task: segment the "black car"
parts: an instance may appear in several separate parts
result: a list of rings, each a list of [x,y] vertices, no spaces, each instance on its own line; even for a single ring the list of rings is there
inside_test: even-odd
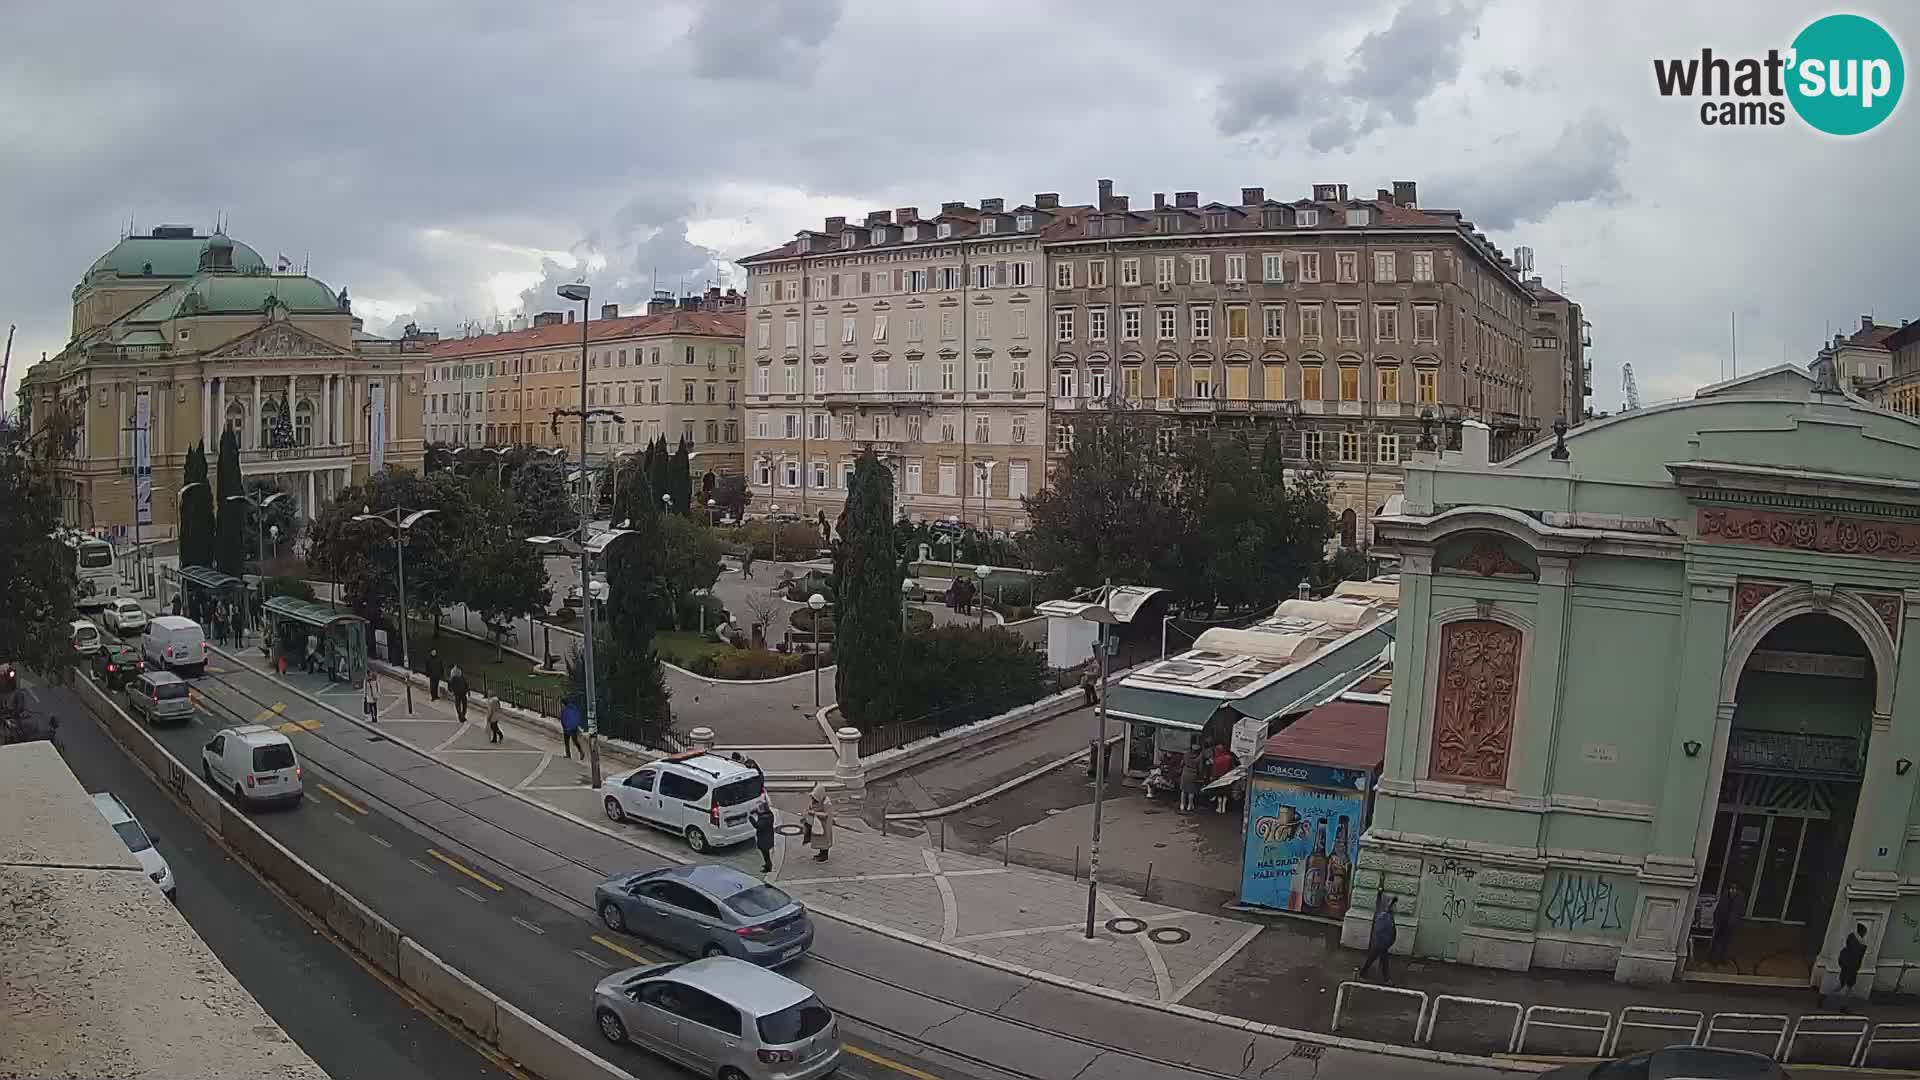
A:
[[[139,650],[127,645],[109,641],[93,654],[91,661],[96,680],[109,689],[118,689],[127,681],[146,671],[145,660]]]
[[[1568,1065],[1540,1074],[1541,1080],[1710,1080],[1790,1080],[1791,1074],[1780,1064],[1763,1055],[1741,1050],[1687,1046],[1674,1046],[1659,1050],[1640,1053],[1609,1061]]]

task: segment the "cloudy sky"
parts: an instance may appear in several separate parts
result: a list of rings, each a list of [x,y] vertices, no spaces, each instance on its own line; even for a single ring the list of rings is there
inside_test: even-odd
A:
[[[1740,369],[1809,359],[1829,329],[1920,315],[1920,229],[1910,183],[1920,152],[1914,102],[1873,135],[1839,142],[1802,127],[1705,129],[1693,105],[1655,95],[1652,58],[1784,48],[1825,3],[1747,2],[1735,27],[1721,5],[1650,0],[1374,0],[1181,7],[1127,0],[976,1],[963,7],[910,0],[747,0],[731,3],[451,0],[269,4],[203,0],[187,5],[11,0],[0,46],[1,215],[0,320],[19,323],[7,401],[24,365],[65,342],[72,284],[127,226],[226,221],[270,260],[283,252],[351,295],[374,331],[413,320],[444,332],[551,305],[552,285],[584,273],[609,297],[633,302],[653,287],[737,279],[732,262],[828,215],[1058,190],[1068,202],[1090,202],[1102,176],[1137,200],[1178,188],[1230,200],[1246,185],[1291,199],[1321,180],[1365,190],[1416,179],[1424,205],[1461,208],[1504,247],[1532,245],[1541,276],[1588,306],[1599,408],[1618,406],[1621,362],[1632,361],[1647,400],[1681,396],[1727,370],[1730,314],[1737,316]],[[1920,11],[1894,0],[1850,8],[1878,19],[1914,51]]]

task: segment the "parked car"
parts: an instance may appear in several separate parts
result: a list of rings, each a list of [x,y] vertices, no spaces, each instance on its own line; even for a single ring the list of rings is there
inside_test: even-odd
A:
[[[102,640],[99,628],[89,620],[77,619],[70,622],[70,642],[76,653],[83,657],[90,658],[93,653],[99,650]]]
[[[636,933],[689,956],[730,956],[765,966],[777,966],[791,961],[812,947],[815,930],[803,906],[781,890],[729,865],[699,864],[619,876],[597,885],[594,900],[603,922],[611,931]]]
[[[1690,1046],[1673,1046],[1602,1062],[1571,1064],[1540,1074],[1542,1079],[1576,1080],[1790,1080],[1791,1072],[1765,1055],[1739,1050]]]
[[[114,793],[102,792],[92,794],[92,799],[97,809],[135,856],[151,881],[170,899],[174,896],[176,887],[174,878],[165,859],[157,852],[153,837],[145,831],[124,803]]]
[[[102,618],[107,629],[124,637],[145,631],[149,622],[148,614],[135,600],[124,598],[113,600],[104,610]]]
[[[121,642],[106,643],[92,655],[92,668],[96,679],[109,690],[118,690],[131,679],[145,672],[146,668],[144,657],[138,650]]]
[[[634,1044],[706,1075],[737,1080],[818,1080],[838,1068],[842,1052],[836,1017],[807,987],[755,965],[724,956],[678,964],[665,964],[629,969],[609,976],[596,984],[592,999],[598,1028],[610,1042]]]
[[[216,790],[229,791],[243,804],[301,800],[303,795],[302,770],[290,740],[283,734],[262,724],[222,729],[204,747],[202,753],[203,776]]]
[[[662,828],[684,838],[696,853],[746,841],[754,835],[747,813],[764,795],[764,775],[757,769],[706,751],[695,750],[673,755],[649,765],[608,777],[603,805],[609,819],[616,822],[632,820]]]
[[[125,684],[125,698],[130,712],[141,717],[150,727],[164,721],[186,723],[192,722],[193,710],[189,684],[171,672],[157,671],[140,673]]]
[[[165,615],[152,618],[143,642],[143,649],[150,664],[157,669],[184,671],[196,675],[204,672],[209,652],[201,624],[183,616]]]

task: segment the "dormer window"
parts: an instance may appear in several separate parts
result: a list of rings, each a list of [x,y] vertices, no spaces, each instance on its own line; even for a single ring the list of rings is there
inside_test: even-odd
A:
[[[1360,208],[1348,211],[1348,224],[1354,226],[1364,227],[1371,225],[1371,210],[1367,208]]]
[[[887,234],[888,230],[883,227],[875,227],[872,232],[872,243],[877,245],[886,243],[888,239]]]
[[[997,227],[998,221],[996,217],[988,216],[980,219],[980,232],[983,234],[993,234],[997,232]]]
[[[1032,231],[1034,224],[1034,217],[1030,214],[1021,214],[1016,216],[1016,230],[1022,232]]]
[[[796,250],[801,253],[808,253],[811,249],[811,237],[805,235],[798,237]]]
[[[1175,214],[1162,214],[1157,219],[1157,227],[1159,232],[1168,233],[1179,231],[1179,216]]]
[[[1283,212],[1277,209],[1270,208],[1263,212],[1263,226],[1269,228],[1278,228],[1285,222]]]
[[[938,239],[946,239],[952,236],[952,224],[943,222],[937,225],[936,230],[936,235]]]
[[[1304,228],[1317,227],[1319,222],[1317,209],[1304,209],[1297,212],[1296,219],[1296,226]]]
[[[841,239],[841,247],[844,249],[850,249],[856,246],[856,234],[851,231],[842,232]]]
[[[1206,225],[1208,229],[1217,230],[1224,230],[1227,226],[1227,214],[1223,212],[1214,212],[1206,215]]]
[[[915,224],[905,226],[903,232],[903,239],[910,242],[919,240],[919,226]]]

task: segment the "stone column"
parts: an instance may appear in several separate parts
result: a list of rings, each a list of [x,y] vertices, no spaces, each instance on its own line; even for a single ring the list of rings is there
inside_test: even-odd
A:
[[[248,419],[248,430],[242,441],[243,446],[259,446],[259,438],[262,415],[263,378],[256,374],[253,378],[253,393],[252,412]]]
[[[315,480],[316,472],[310,469],[306,474],[306,498],[303,510],[303,516],[310,519],[316,516]]]
[[[835,779],[848,790],[859,791],[864,789],[864,768],[859,755],[860,730],[856,728],[848,726],[837,729],[834,734],[836,754]]]
[[[203,375],[201,389],[202,442],[209,445],[213,444],[213,434],[214,426],[212,410],[213,395],[212,390],[212,377]]]
[[[1568,592],[1572,566],[1568,558],[1541,555],[1533,618],[1534,624],[1526,700],[1520,703],[1520,715],[1529,719],[1518,727],[1519,742],[1514,746],[1510,780],[1515,790],[1524,794],[1551,795],[1547,790],[1556,738],[1567,629]],[[1544,850],[1547,817],[1540,818],[1541,841]]]
[[[334,383],[334,375],[321,375],[320,411],[319,432],[315,441],[317,445],[327,446],[332,444],[331,426],[332,422],[332,398]]]

